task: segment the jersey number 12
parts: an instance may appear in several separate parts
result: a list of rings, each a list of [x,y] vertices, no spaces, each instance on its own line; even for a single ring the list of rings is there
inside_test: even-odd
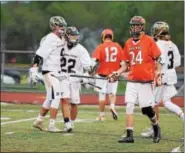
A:
[[[118,52],[116,47],[109,47],[111,48],[107,47],[105,49],[106,60],[104,61],[109,62],[116,62],[117,58],[117,54]]]

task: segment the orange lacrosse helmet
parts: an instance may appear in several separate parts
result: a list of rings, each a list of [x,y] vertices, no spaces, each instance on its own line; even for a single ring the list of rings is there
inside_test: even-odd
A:
[[[110,29],[105,29],[102,33],[101,37],[102,35],[102,41],[104,42],[107,35],[108,37],[108,34],[111,38],[112,41],[113,39],[113,35],[114,35],[112,30]]]

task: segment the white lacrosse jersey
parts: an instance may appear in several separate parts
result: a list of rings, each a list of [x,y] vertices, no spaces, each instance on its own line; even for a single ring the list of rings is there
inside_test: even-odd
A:
[[[51,72],[61,71],[61,62],[60,62],[62,51],[64,48],[65,41],[63,37],[63,39],[61,39],[56,35],[53,33],[49,33],[49,34],[42,38],[40,44],[40,46],[36,52],[36,54],[42,57],[43,59],[42,71],[53,71]]]
[[[181,56],[178,49],[176,45],[171,41],[158,40],[157,42],[156,42],[161,51],[161,52],[165,59],[165,62],[162,67],[162,73],[163,73],[162,77],[163,83],[165,83],[169,85],[176,84],[177,82],[177,76],[175,68],[179,66],[180,66],[181,62]]]
[[[78,44],[70,49],[68,47],[66,43],[63,53],[63,56],[61,60],[62,72],[70,74],[75,74],[82,75],[84,73],[84,69],[89,69],[91,65],[91,60],[90,56],[88,52],[82,45],[78,43]],[[70,77],[70,81],[78,82],[83,78]]]

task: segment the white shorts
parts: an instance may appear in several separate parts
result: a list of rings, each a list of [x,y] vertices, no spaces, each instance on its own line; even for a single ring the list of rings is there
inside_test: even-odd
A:
[[[61,91],[61,84],[59,80],[53,76],[51,75],[55,73],[51,72],[50,72],[48,73],[44,75],[43,74],[43,78],[46,90],[46,99],[51,100],[56,99],[60,99],[62,94]]]
[[[111,94],[116,95],[117,91],[118,83],[118,81],[111,83],[107,81],[109,80],[104,80],[96,79],[95,84],[95,85],[100,87],[103,89],[100,89],[94,88],[94,90],[100,93],[107,94]],[[102,77],[98,75],[97,75],[97,77]]]
[[[126,86],[125,99],[125,103],[128,103],[139,104],[140,108],[152,106],[154,106],[154,93],[152,84],[148,83],[142,84],[143,83],[138,83],[128,82]]]
[[[157,105],[161,102],[167,101],[168,100],[175,96],[177,93],[177,91],[174,85],[164,85],[162,86],[156,87],[154,91],[155,99],[155,104]]]
[[[80,104],[80,96],[81,84],[78,82],[71,82],[67,80],[63,80],[65,81],[62,81],[61,88],[63,95],[62,93],[62,98],[68,98],[70,99],[70,103],[73,104]]]

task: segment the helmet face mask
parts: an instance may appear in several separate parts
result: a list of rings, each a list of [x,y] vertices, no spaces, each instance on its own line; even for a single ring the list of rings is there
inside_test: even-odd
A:
[[[68,46],[72,47],[77,45],[79,42],[80,34],[76,27],[68,27],[66,31],[66,36],[65,34],[66,37],[66,41],[67,39]]]
[[[143,17],[139,16],[135,16],[132,18],[131,19],[129,23],[130,25],[130,32],[129,30],[131,37],[133,37],[134,40],[139,40],[140,33],[143,31],[145,31],[145,19]]]
[[[50,18],[49,25],[51,30],[54,31],[58,32],[62,37],[65,33],[67,25],[66,21],[60,16],[54,16]]]
[[[169,36],[169,25],[165,22],[159,21],[155,23],[154,24],[151,29],[151,36],[155,38],[156,39],[164,39],[162,38],[166,39],[168,36],[168,39],[170,39]]]

